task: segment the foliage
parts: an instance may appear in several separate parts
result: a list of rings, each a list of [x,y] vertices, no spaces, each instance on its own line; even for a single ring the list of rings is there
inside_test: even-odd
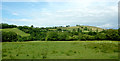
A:
[[[107,39],[106,34],[104,33],[99,33],[95,36],[97,40],[103,40]]]
[[[14,32],[8,32],[2,31],[2,42],[7,42],[5,41],[10,42],[17,41],[17,34]]]
[[[9,25],[6,23],[1,23],[0,26],[0,28],[4,29],[5,28],[16,28],[18,26],[14,25]]]
[[[57,32],[47,32],[46,40],[51,41],[57,41],[58,37],[58,36]]]
[[[118,33],[118,30],[109,29],[108,31],[107,29],[106,33],[105,31],[107,39],[112,40],[119,40],[119,36],[120,36]]]
[[[68,35],[70,34],[67,32],[59,32],[58,35],[59,33],[58,38],[60,41],[64,41],[68,39],[66,38],[70,37]]]
[[[0,30],[5,31],[11,31],[16,33],[17,35],[17,40],[15,37],[16,41],[21,41],[19,42],[24,41],[38,41],[36,40],[41,41],[76,41],[80,40],[78,41],[91,40],[89,41],[94,40],[114,40],[119,41],[120,39],[120,34],[118,29],[102,29],[104,30],[100,32],[100,30],[96,29],[96,31],[93,31],[89,29],[93,29],[86,26],[84,26],[76,25],[76,29],[75,27],[70,27],[69,25],[66,27],[49,27],[43,28],[45,27],[38,28],[40,27],[34,27],[32,24],[29,28],[29,26],[16,26],[16,25],[12,27],[18,27],[16,28],[12,28],[9,26],[11,25],[5,24],[3,24],[4,28],[6,28],[8,29],[0,29]],[[9,29],[8,27],[9,27],[10,27]]]
[[[90,31],[88,34],[89,35],[96,35],[98,33]]]
[[[87,35],[88,34],[83,34],[81,38],[81,40],[95,40],[95,36]]]
[[[21,36],[24,37],[30,36],[30,34],[26,33],[25,32],[20,30],[16,28],[8,28],[4,29],[0,29],[0,31],[10,32],[8,31],[13,32],[17,33],[16,34]]]

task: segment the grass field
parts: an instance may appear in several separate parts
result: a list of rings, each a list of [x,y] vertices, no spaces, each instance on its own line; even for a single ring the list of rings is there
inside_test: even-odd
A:
[[[86,27],[89,29],[92,29],[92,31],[96,31],[98,28],[98,31],[103,31],[103,29],[98,27],[90,26],[74,26],[70,27],[58,27],[61,29],[66,30],[73,31],[74,28],[77,32],[78,28],[82,30],[84,31],[82,32],[87,32],[83,29]],[[91,30],[87,31],[88,32]],[[84,28],[81,28],[82,27]]]
[[[0,41],[0,61],[1,61],[2,57],[2,43]]]
[[[3,42],[2,45],[2,58],[5,59],[118,59],[118,42],[106,41],[90,41],[92,42],[88,41],[32,41],[34,42],[30,41],[32,42]]]
[[[0,31],[3,30],[1,31],[6,31],[6,32],[10,31],[14,32],[19,35],[23,37],[28,36],[30,36],[30,34],[28,34],[16,28],[9,28],[5,29],[0,29]]]

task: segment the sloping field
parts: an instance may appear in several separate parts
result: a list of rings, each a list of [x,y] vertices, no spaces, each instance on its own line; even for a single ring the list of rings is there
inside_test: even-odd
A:
[[[103,31],[103,29],[98,27],[90,26],[73,26],[71,27],[59,27],[60,29],[72,31],[73,29],[77,31],[78,28],[82,30],[84,31],[82,32],[89,32],[90,30],[95,31],[98,30],[98,32],[101,31]],[[83,30],[85,29],[85,27],[87,27],[87,29],[90,29],[87,31]]]
[[[2,45],[2,52],[3,50],[2,57],[4,59],[118,59],[118,42],[104,41],[95,41],[91,42],[85,41],[69,41],[71,42],[67,41],[35,41],[31,42],[3,42]]]
[[[30,36],[30,34],[28,34],[16,28],[9,28],[5,29],[0,29],[0,30],[8,32],[10,31],[14,32],[23,37],[28,36]]]

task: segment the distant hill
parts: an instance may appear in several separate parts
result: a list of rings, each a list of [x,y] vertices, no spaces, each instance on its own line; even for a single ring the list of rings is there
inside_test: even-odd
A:
[[[3,30],[1,31],[6,31],[6,32],[10,31],[14,32],[19,35],[23,37],[30,36],[30,34],[28,34],[16,28],[7,28],[5,29],[0,29],[0,31]]]
[[[58,29],[66,30],[73,31],[73,30],[77,31],[78,29],[78,28],[84,32],[88,32],[91,31],[95,32],[98,31],[99,32],[105,30],[103,29],[98,27],[90,26],[73,26],[71,27],[58,27]]]

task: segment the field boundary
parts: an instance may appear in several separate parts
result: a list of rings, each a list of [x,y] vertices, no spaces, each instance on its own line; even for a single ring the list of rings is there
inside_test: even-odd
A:
[[[117,59],[4,59],[1,61],[120,61]]]

